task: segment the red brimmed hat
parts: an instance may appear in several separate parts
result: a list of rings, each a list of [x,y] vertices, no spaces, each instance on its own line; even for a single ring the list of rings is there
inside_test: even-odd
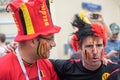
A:
[[[26,40],[29,40],[41,35],[42,36],[48,35],[51,34],[58,33],[60,31],[60,27],[53,25],[48,9],[46,5],[46,0],[29,0],[28,2],[24,2],[21,0],[14,0],[14,1],[8,4],[7,7],[11,6],[10,7],[11,12],[12,11],[14,19],[18,29],[18,33],[16,37],[13,39],[18,42]]]

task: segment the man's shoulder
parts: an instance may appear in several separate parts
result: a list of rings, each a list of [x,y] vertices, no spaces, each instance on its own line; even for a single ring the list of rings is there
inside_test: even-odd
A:
[[[109,73],[108,79],[106,80],[120,80],[120,79],[118,79],[120,69],[120,65],[119,64],[111,63],[107,65],[105,70],[107,70],[105,71]]]
[[[74,66],[75,68],[75,66],[78,67],[75,65],[81,65],[79,63],[82,61],[79,59],[55,59],[57,60],[50,59],[51,63],[55,66],[60,67],[69,68]]]
[[[77,60],[79,61],[79,59],[48,59],[50,60],[50,62],[57,64],[70,64],[74,62],[77,62]]]
[[[0,58],[0,72],[5,72],[3,73],[13,70],[12,66],[16,66],[13,64],[13,60],[16,58],[14,58],[14,54],[12,53],[8,53],[10,54],[7,54],[4,56]],[[15,64],[17,63],[15,62],[14,62]]]
[[[12,53],[9,53],[2,57],[0,57],[0,66],[3,65],[10,64],[13,59],[14,59],[15,55],[15,54],[11,52]]]
[[[106,67],[107,70],[111,72],[119,68],[120,68],[120,65],[116,63],[109,63]]]
[[[109,63],[107,66],[109,69],[109,67],[116,68],[120,67],[120,65],[118,63],[114,62],[113,63]]]
[[[52,63],[48,60],[50,59],[40,59],[39,58],[38,63],[41,67],[52,67]]]

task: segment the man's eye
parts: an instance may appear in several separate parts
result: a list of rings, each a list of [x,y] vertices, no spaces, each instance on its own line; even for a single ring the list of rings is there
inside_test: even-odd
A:
[[[94,46],[92,45],[86,45],[86,48],[90,48]]]
[[[95,46],[100,47],[102,46],[102,44],[98,44]]]

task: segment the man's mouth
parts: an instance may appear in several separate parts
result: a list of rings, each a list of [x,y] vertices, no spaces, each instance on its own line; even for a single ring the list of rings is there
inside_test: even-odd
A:
[[[97,57],[93,57],[92,59],[93,61],[97,61],[99,59]]]

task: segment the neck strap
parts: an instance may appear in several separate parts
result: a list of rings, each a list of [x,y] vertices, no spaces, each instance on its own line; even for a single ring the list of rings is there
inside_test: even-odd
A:
[[[23,72],[26,79],[26,80],[30,80],[29,79],[27,72],[23,63],[22,59],[18,50],[18,49],[17,47],[16,51],[15,51],[19,62]],[[39,80],[43,80],[41,78],[40,70],[38,65],[38,61],[37,63],[38,73]]]

